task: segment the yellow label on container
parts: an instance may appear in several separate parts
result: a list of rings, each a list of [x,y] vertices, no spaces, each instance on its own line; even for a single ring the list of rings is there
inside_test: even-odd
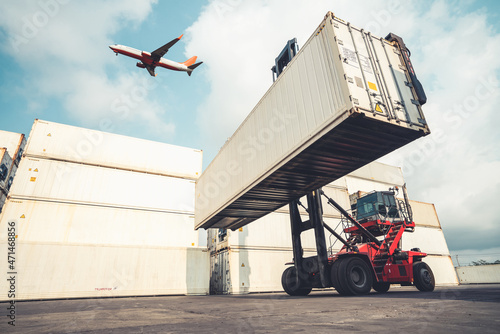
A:
[[[20,218],[25,218],[25,217],[24,213]]]
[[[377,104],[375,110],[376,111],[382,113],[383,113],[383,112],[379,104]]]
[[[36,177],[31,177],[30,180],[32,182],[36,181]]]
[[[368,87],[373,90],[377,91],[377,87],[376,84],[372,83],[373,82],[368,82]]]

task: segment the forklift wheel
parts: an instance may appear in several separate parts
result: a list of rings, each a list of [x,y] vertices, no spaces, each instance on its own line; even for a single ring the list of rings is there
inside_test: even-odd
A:
[[[388,291],[390,287],[390,283],[382,282],[374,282],[373,285],[373,289],[378,292],[380,293],[384,293]]]
[[[413,264],[413,269],[414,283],[418,290],[425,292],[430,292],[434,290],[435,284],[435,280],[432,271],[426,263],[422,262],[418,262]]]
[[[372,287],[373,279],[371,271],[367,263],[360,258],[356,257],[349,257],[347,258],[343,258],[339,266],[339,282],[342,289],[346,290],[346,295],[359,295],[368,294]]]
[[[304,287],[302,282],[296,283],[295,276],[296,274],[294,266],[286,268],[282,275],[282,286],[286,293],[292,296],[304,296],[308,295],[311,291],[313,287]]]
[[[330,272],[330,276],[332,285],[340,295],[348,295],[347,291],[343,289],[340,285],[339,278],[339,267],[343,259],[341,258],[339,259],[338,259],[332,264]]]

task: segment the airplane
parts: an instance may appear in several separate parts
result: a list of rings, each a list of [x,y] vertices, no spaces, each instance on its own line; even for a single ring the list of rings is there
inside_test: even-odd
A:
[[[155,69],[157,66],[176,71],[185,71],[190,77],[193,70],[204,62],[195,63],[197,56],[192,57],[184,62],[180,63],[163,58],[162,58],[174,44],[178,42],[183,36],[182,34],[181,36],[173,40],[152,52],[141,51],[130,47],[116,44],[114,45],[109,45],[110,49],[116,53],[116,55],[121,54],[140,60],[136,65],[138,68],[146,68],[151,76],[156,76]]]

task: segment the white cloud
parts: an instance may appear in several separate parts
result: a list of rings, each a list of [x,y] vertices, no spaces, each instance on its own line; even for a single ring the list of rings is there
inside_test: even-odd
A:
[[[42,0],[38,1],[19,1],[0,4],[0,24],[7,37],[1,47],[4,52],[11,55],[27,73],[23,88],[27,100],[39,100],[29,106],[36,111],[39,105],[47,105],[46,100],[53,98],[60,99],[68,114],[73,116],[81,125],[100,129],[112,119],[115,130],[117,125],[123,126],[143,126],[159,137],[169,137],[175,132],[175,125],[164,120],[165,108],[151,100],[150,91],[158,88],[158,84],[152,84],[141,76],[126,74],[119,74],[114,77],[107,76],[105,68],[116,66],[115,58],[107,46],[113,43],[109,37],[125,26],[138,25],[148,17],[156,0],[144,1],[94,1]]]
[[[423,107],[433,134],[383,158],[384,162],[403,165],[411,196],[416,199],[435,203],[450,244],[454,249],[469,248],[492,247],[482,244],[485,237],[490,244],[498,234],[500,221],[495,203],[500,188],[499,167],[499,136],[496,127],[500,119],[497,109],[500,102],[496,83],[500,67],[500,35],[487,26],[487,13],[484,9],[467,13],[466,8],[475,1],[426,1],[409,3],[401,1],[338,1],[334,2],[290,0],[262,1],[215,0],[210,2],[198,19],[188,30],[189,38],[186,50],[187,54],[198,53],[205,62],[207,79],[211,85],[211,91],[206,101],[199,107],[197,121],[207,145],[212,148],[204,158],[210,159],[248,114],[272,83],[270,69],[276,56],[289,38],[297,37],[300,46],[304,43],[328,10],[359,27],[364,27],[382,38],[390,31],[402,36],[412,52],[412,60],[428,96],[428,104]],[[478,238],[473,237],[477,230]]]

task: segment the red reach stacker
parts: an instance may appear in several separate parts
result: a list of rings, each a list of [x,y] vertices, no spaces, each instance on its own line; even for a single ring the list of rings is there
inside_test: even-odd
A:
[[[414,232],[415,224],[412,219],[412,213],[406,193],[407,188],[403,187],[404,199],[400,200],[396,197],[399,188],[395,187],[385,191],[372,192],[362,196],[358,193],[351,197],[351,215],[319,188],[307,195],[307,208],[298,200],[289,203],[294,260],[291,267],[286,268],[282,276],[282,287],[291,296],[304,296],[310,293],[313,288],[322,288],[333,287],[342,295],[360,295],[369,293],[372,288],[379,293],[387,292],[392,284],[399,284],[403,286],[416,286],[419,291],[433,291],[435,284],[433,273],[427,264],[421,260],[428,255],[415,248],[406,251],[401,249],[401,239],[404,232]],[[341,223],[343,233],[339,234],[323,222],[321,195],[326,198],[328,204],[336,208],[342,215]],[[314,229],[316,242],[317,255],[304,258],[300,234],[309,229]],[[344,245],[336,254],[328,254],[325,235],[325,229]],[[299,206],[305,207],[310,220],[302,221],[299,211]]]

